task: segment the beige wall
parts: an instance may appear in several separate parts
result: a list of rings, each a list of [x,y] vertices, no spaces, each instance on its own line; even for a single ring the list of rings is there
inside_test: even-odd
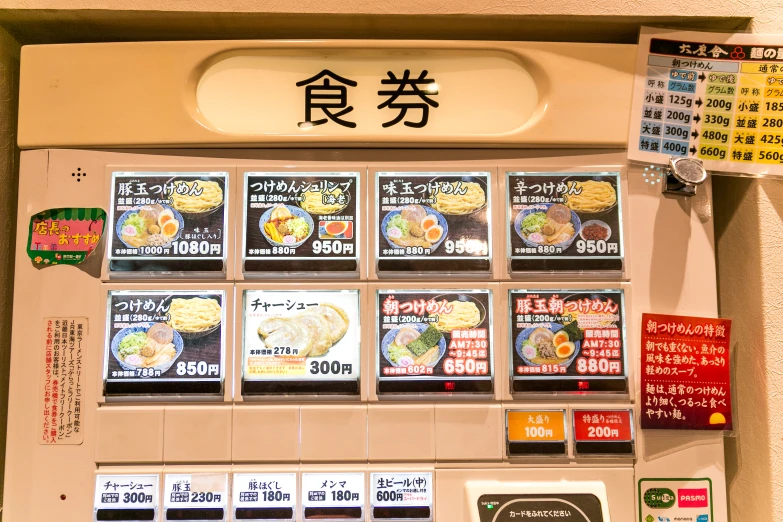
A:
[[[735,380],[736,437],[726,440],[726,459],[731,521],[743,522],[783,520],[783,496],[779,493],[783,482],[783,463],[780,458],[783,448],[783,427],[780,422],[783,405],[781,365],[783,361],[783,340],[780,334],[780,314],[783,301],[783,233],[783,181],[742,178],[720,178],[714,184],[720,315],[734,319],[732,333]]]
[[[286,2],[271,0],[0,0],[0,417],[0,460],[4,455],[11,291],[13,224],[16,213],[16,155],[14,134],[19,46],[15,39],[27,43],[123,40],[345,37],[602,41],[633,43],[640,24],[764,32],[783,32],[783,0],[665,0],[650,2],[564,0],[557,2],[538,0],[394,0],[305,0]],[[783,497],[778,493],[783,480],[783,428],[776,423],[783,409],[783,376],[768,363],[783,364],[783,342],[778,334],[783,282],[783,182],[721,178],[715,182],[715,211],[721,314],[734,319],[735,359],[738,415],[737,437],[727,443],[727,476],[730,486],[730,509],[732,522],[783,521]]]

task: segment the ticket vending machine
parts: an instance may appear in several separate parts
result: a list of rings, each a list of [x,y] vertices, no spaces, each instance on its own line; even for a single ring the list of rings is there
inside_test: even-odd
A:
[[[624,160],[636,46],[612,45],[464,42],[304,42],[232,41],[27,46],[22,51],[19,139],[21,156],[8,440],[4,517],[11,522],[37,520],[296,520],[487,522],[519,520],[608,521],[656,520],[654,507],[676,503],[680,486],[697,497],[698,521],[727,521],[722,437],[639,431],[641,312],[717,315],[710,181],[690,200],[663,197],[660,168],[630,165]]]

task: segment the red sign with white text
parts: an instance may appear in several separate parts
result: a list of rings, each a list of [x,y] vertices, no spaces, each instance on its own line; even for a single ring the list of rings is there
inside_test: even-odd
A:
[[[576,410],[573,417],[574,437],[575,442],[582,442],[629,441],[633,440],[630,410]]]
[[[685,508],[705,508],[709,506],[709,500],[708,491],[705,487],[701,489],[678,489],[678,507]]]
[[[731,320],[655,314],[642,314],[641,358],[642,406],[641,429],[708,430],[732,430],[729,350],[731,325]]]

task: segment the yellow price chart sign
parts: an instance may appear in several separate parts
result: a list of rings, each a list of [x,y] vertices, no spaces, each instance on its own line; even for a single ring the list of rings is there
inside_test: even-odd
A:
[[[643,28],[639,45],[629,139],[629,160],[666,165],[671,156],[703,159],[706,170],[752,174],[783,174],[783,35],[720,34]]]

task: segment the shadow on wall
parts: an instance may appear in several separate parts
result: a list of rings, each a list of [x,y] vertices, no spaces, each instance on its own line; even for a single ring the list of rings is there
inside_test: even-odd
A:
[[[708,222],[712,215],[709,192],[703,188],[693,197],[665,195],[654,217],[652,258],[650,264],[650,302],[655,309],[671,310],[674,314],[680,307],[680,299],[686,271],[677,267],[687,267],[689,244],[692,238],[692,229],[691,216],[695,215],[702,224]]]
[[[753,522],[763,520],[777,520],[772,500],[778,496],[773,489],[773,475],[776,460],[773,455],[775,443],[771,440],[770,411],[775,411],[770,403],[768,375],[772,369],[767,365],[774,360],[765,343],[765,339],[780,337],[772,330],[779,329],[779,316],[766,318],[764,311],[779,307],[780,300],[769,294],[769,288],[778,287],[770,278],[783,278],[783,269],[769,270],[778,261],[782,238],[770,233],[783,227],[783,182],[764,182],[749,178],[713,177],[713,199],[715,211],[715,227],[719,307],[720,316],[732,319],[732,352],[735,437],[725,438],[726,477],[730,521],[735,522]],[[777,215],[767,216],[760,214],[763,210],[764,188],[769,183],[775,184]],[[773,329],[766,333],[766,325]]]
[[[650,281],[649,285],[650,301],[656,309],[674,310],[678,308],[680,293],[684,280],[685,270],[672,270],[668,267],[684,267],[687,263],[688,246],[691,235],[691,227],[690,218],[692,205],[691,198],[675,197],[665,197],[661,202],[661,207],[677,205],[681,207],[682,212],[663,211],[663,207],[655,213],[653,245],[667,245],[669,248],[653,248],[650,269]],[[688,231],[683,233],[671,233],[671,231]]]

